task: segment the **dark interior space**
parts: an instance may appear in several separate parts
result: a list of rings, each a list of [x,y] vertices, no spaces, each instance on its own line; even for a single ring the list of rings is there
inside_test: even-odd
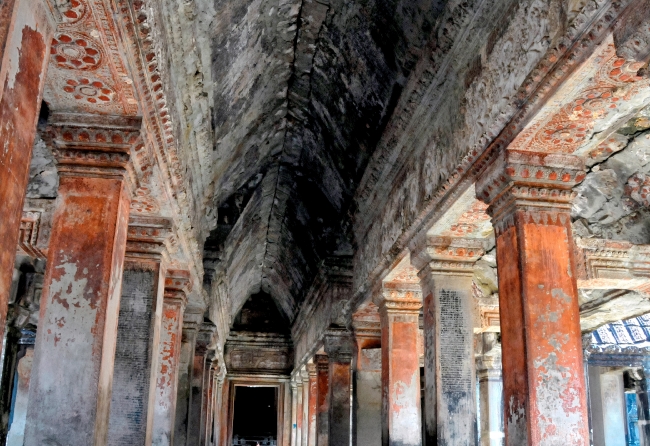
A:
[[[233,438],[251,440],[255,445],[257,441],[270,437],[275,441],[277,437],[277,387],[257,387],[237,386],[235,389],[234,408],[233,431]]]

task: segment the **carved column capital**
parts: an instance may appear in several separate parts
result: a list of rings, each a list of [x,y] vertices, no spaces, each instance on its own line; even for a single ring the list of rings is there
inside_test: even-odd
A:
[[[309,363],[306,365],[306,369],[309,377],[313,377],[312,378],[317,376],[317,365],[314,363]]]
[[[131,191],[135,190],[137,178],[130,162],[131,153],[141,141],[141,118],[135,117],[96,115],[73,113],[52,113],[47,130],[56,160],[59,175],[101,177],[126,179]]]
[[[411,261],[418,271],[421,279],[423,274],[437,273],[449,275],[473,275],[473,269],[475,262],[485,253],[483,239],[462,238],[441,236],[427,236],[424,241],[416,245],[412,251]]]
[[[511,150],[505,150],[476,183],[476,197],[489,205],[487,212],[492,216],[496,236],[513,224],[515,211],[522,211],[525,217],[542,224],[560,219],[562,224],[567,224],[572,201],[575,196],[572,188],[585,178],[584,161],[580,157],[566,154]]]
[[[192,336],[197,335],[200,329],[203,322],[203,311],[193,311],[188,308],[184,310],[183,321],[183,336]]]
[[[191,290],[191,280],[189,271],[185,270],[168,270],[165,280],[164,298],[166,302],[180,304],[183,310],[187,302],[187,295]]]
[[[324,348],[330,361],[334,362],[347,363],[351,362],[354,352],[354,342],[350,331],[342,328],[330,328],[327,332],[324,339]]]
[[[422,306],[422,294],[418,285],[388,283],[383,286],[382,292],[378,300],[378,305],[381,313],[403,313],[419,315],[420,310]]]
[[[165,247],[165,242],[171,233],[172,223],[168,218],[139,215],[130,217],[127,235],[126,256],[133,259],[150,259],[160,261]]]
[[[316,367],[316,371],[328,371],[329,363],[329,359],[327,355],[325,354],[317,354],[314,356],[314,360]]]
[[[197,337],[195,350],[197,355],[207,355],[210,351],[215,352],[210,348],[213,344],[213,340],[214,334],[216,330],[216,326],[211,322],[206,320],[201,323]]]

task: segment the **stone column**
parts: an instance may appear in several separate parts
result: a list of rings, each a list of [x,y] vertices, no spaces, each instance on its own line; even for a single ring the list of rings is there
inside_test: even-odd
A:
[[[419,355],[418,348],[419,326],[419,315],[422,304],[420,289],[403,284],[386,283],[379,304],[382,335],[381,345],[382,357],[381,361],[382,391],[382,444],[388,446],[421,446],[422,442]]]
[[[187,446],[197,446],[201,445],[201,432],[203,428],[203,409],[206,390],[205,371],[211,364],[213,354],[214,350],[208,349],[212,343],[216,326],[208,321],[202,323],[197,337],[194,356],[192,363],[192,368],[190,404],[188,416]]]
[[[32,151],[41,104],[45,77],[49,59],[54,26],[46,0],[4,0],[0,6],[0,49],[1,53],[0,78],[0,139],[0,237],[0,339],[4,338],[8,302],[11,290],[13,270],[25,195],[29,179],[29,169]]]
[[[296,446],[304,446],[303,443],[303,399],[304,395],[303,390],[303,384],[301,374],[301,372],[297,372],[295,376],[297,401],[296,404]]]
[[[302,440],[301,442],[302,446],[308,446],[309,436],[309,411],[310,389],[309,374],[306,367],[301,371],[300,376],[302,380],[303,398],[303,411],[302,415],[303,419],[302,424]]]
[[[427,444],[476,445],[476,408],[475,367],[473,336],[473,302],[472,287],[473,265],[483,252],[481,240],[430,236],[426,240],[426,245],[417,251],[411,260],[419,271],[423,296],[425,356],[425,430]]]
[[[351,406],[350,402],[351,390],[351,362],[354,350],[354,343],[350,332],[344,329],[330,329],[325,337],[325,351],[328,357],[329,363],[329,434],[328,439],[330,446],[349,445],[351,434]]]
[[[152,446],[172,446],[173,442],[178,380],[183,320],[183,315],[187,299],[186,293],[189,289],[190,281],[189,272],[181,270],[171,270],[166,273],[160,346],[158,353],[158,371],[156,379],[156,390],[154,404]]]
[[[228,423],[230,392],[230,383],[225,374],[225,370],[221,370],[219,374],[215,378],[215,386],[218,390],[216,394],[217,398],[214,411],[215,415],[219,419],[218,426],[218,436],[215,435],[215,441],[218,441],[217,446],[228,445],[230,441],[228,438]]]
[[[297,386],[295,380],[292,379],[290,383],[291,390],[292,404],[291,427],[292,425],[291,436],[291,446],[296,446],[297,442]]]
[[[213,383],[214,383],[214,370],[212,366],[212,361],[208,358],[206,361],[203,378],[203,383],[204,389],[203,396],[201,422],[200,440],[199,444],[202,446],[207,445],[211,435],[213,420],[214,407],[212,403],[212,397],[215,390]]]
[[[317,371],[317,446],[329,446],[329,397],[329,360],[326,354],[316,354],[315,360]]]
[[[309,389],[308,394],[309,395],[308,402],[308,415],[306,428],[308,432],[308,439],[307,446],[316,446],[316,442],[317,434],[316,430],[317,406],[317,371],[315,363],[307,363],[308,381],[308,385]]]
[[[496,340],[496,333],[483,333],[479,335],[480,354],[477,359],[477,374],[479,391],[480,423],[479,430],[480,446],[503,446],[504,442],[503,423],[503,386],[501,360],[501,347]]]
[[[643,359],[643,379],[640,383],[640,388],[637,392],[639,406],[638,413],[639,434],[642,441],[642,445],[650,445],[650,356],[645,356]]]
[[[140,444],[150,444],[151,438],[153,398],[155,391],[165,272],[161,262],[165,239],[169,233],[172,221],[160,217],[131,217],[129,223],[117,333],[117,339],[114,365],[113,388],[111,399],[108,439],[108,445],[113,446]]]
[[[489,204],[488,212],[492,217],[496,238],[502,340],[506,445],[587,445],[589,436],[577,287],[570,213],[573,186],[584,178],[583,161],[576,156],[518,151],[505,151],[490,167],[476,185],[477,197]]]
[[[186,446],[189,427],[189,410],[191,402],[191,380],[194,362],[196,342],[199,330],[203,321],[204,310],[189,311],[187,308],[183,316],[183,324],[181,344],[181,351],[179,361],[179,374],[177,388],[177,401],[176,405],[174,443],[175,446]]]
[[[381,371],[381,323],[378,311],[372,318],[364,318],[353,315],[353,325],[357,347],[355,363],[355,391],[353,401],[354,416],[353,421],[353,446],[376,446],[382,444],[382,394]]]
[[[50,239],[30,389],[25,446],[40,446],[47,443],[72,445],[106,444],[107,438],[123,266],[126,246],[131,188],[127,171],[131,150],[140,138],[141,119],[124,117],[54,114],[51,118],[50,131],[55,148],[60,180]]]

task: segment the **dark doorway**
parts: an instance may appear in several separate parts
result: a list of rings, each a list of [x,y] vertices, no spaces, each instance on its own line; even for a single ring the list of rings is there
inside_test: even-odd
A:
[[[233,431],[233,446],[246,445],[256,446],[277,445],[277,431],[278,417],[277,413],[278,399],[278,387],[258,387],[236,386],[234,398]]]

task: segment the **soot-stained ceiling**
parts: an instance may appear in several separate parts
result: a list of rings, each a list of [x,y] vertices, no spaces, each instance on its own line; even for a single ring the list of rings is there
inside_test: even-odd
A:
[[[217,208],[218,219],[205,244],[205,262],[208,281],[217,269],[227,272],[232,318],[236,315],[250,295],[262,292],[271,296],[289,322],[293,319],[322,259],[333,253],[348,253],[352,247],[349,226],[352,198],[367,162],[394,107],[407,77],[429,40],[444,2],[440,0],[401,1],[389,0],[346,1],[342,0],[322,1],[233,0],[215,2],[216,19],[212,29],[213,125],[214,131],[213,178],[210,214]]]

